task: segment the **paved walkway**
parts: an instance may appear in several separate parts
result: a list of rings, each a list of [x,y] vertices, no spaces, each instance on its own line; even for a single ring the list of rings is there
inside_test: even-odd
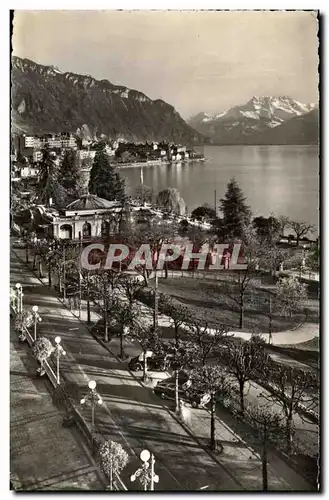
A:
[[[24,490],[51,490],[77,488],[87,490],[104,489],[104,484],[94,461],[75,429],[69,429],[62,427],[63,416],[53,403],[47,387],[47,381],[36,376],[37,363],[32,357],[26,344],[18,343],[17,334],[11,328],[10,355],[10,462],[11,479],[16,486]]]
[[[60,363],[66,378],[77,385],[83,395],[89,379],[95,379],[105,404],[97,412],[97,427],[103,434],[120,441],[130,454],[130,462],[122,476],[124,481],[129,484],[129,476],[140,466],[136,455],[145,447],[154,452],[156,459],[156,471],[160,477],[160,482],[156,489],[171,490],[197,490],[207,485],[209,490],[261,490],[261,469],[259,457],[226,425],[218,418],[217,427],[217,437],[224,442],[224,452],[215,460],[195,442],[193,434],[201,439],[208,439],[209,431],[209,413],[205,410],[192,410],[192,434],[186,431],[150,389],[143,387],[138,379],[130,374],[127,369],[127,363],[120,362],[114,354],[119,351],[117,343],[114,339],[110,344],[111,353],[107,351],[91,337],[86,328],[61,304],[48,287],[42,285],[24,266],[14,258],[12,281],[20,281],[24,286],[26,306],[39,305],[43,321],[40,325],[40,333],[44,332],[51,339],[60,333],[68,356]],[[269,465],[269,489],[300,491],[311,490],[310,485],[284,462],[276,458],[276,462]],[[129,355],[135,355],[139,347],[129,344],[125,348]],[[81,319],[86,319],[85,308]],[[93,313],[92,319],[95,320],[99,317]]]

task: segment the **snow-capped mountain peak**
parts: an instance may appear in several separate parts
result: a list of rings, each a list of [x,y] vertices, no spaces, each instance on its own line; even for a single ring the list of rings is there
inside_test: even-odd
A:
[[[281,125],[288,120],[292,118],[304,115],[317,108],[317,104],[304,104],[286,95],[280,96],[258,96],[254,95],[247,103],[232,107],[226,111],[218,113],[200,113],[189,120],[189,124],[204,135],[211,138],[218,138],[222,139],[227,137],[229,141],[233,140],[232,135],[239,141],[249,137],[251,135],[258,134]]]

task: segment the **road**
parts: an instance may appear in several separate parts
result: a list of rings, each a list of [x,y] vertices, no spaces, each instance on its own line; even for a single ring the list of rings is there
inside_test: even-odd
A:
[[[104,435],[121,443],[130,455],[130,461],[122,476],[124,481],[128,486],[130,475],[141,465],[137,457],[142,448],[148,448],[156,457],[156,472],[161,478],[157,490],[196,490],[208,485],[207,490],[237,491],[261,489],[261,468],[259,458],[222,423],[217,423],[217,436],[223,435],[225,453],[215,460],[202,449],[190,433],[186,431],[150,389],[143,387],[138,379],[127,370],[127,363],[120,362],[116,356],[107,351],[91,337],[85,326],[60,303],[53,290],[42,284],[15,254],[16,252],[24,258],[24,252],[16,251],[12,252],[11,283],[20,282],[24,288],[24,305],[28,308],[38,304],[43,321],[39,326],[39,334],[43,334],[52,339],[60,334],[67,356],[61,360],[61,367],[67,380],[78,388],[77,401],[86,393],[88,380],[95,379],[104,403],[97,411],[97,429]],[[276,461],[274,468],[269,467],[270,489],[293,490],[309,490],[311,485],[284,463]],[[206,410],[192,410],[192,420],[197,422],[197,430],[199,437],[203,438],[208,435],[209,415]],[[131,357],[139,350],[137,346],[130,345],[125,347]],[[90,419],[90,410],[83,408],[84,416]],[[205,421],[208,427],[205,432]]]

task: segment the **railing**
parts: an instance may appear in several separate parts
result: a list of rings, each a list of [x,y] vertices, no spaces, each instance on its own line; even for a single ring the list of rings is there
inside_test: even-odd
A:
[[[64,389],[66,396],[66,408],[69,413],[70,411],[79,430],[89,446],[95,452],[95,440],[93,437],[92,431],[89,428],[87,423],[79,411],[75,406],[71,400],[68,393]],[[48,378],[54,387],[58,387],[57,381],[57,377],[54,371],[51,366],[51,361],[47,360],[43,362],[43,367]],[[114,478],[113,485],[115,490],[120,491],[128,491],[128,489],[125,485],[120,477],[117,473],[114,473]],[[34,346],[34,340],[27,327],[23,326],[23,331],[27,341],[30,347]],[[11,304],[11,308],[14,314],[17,315],[17,309],[14,304]],[[101,441],[105,441],[105,438],[101,435],[98,436]],[[62,377],[62,382],[65,381]]]

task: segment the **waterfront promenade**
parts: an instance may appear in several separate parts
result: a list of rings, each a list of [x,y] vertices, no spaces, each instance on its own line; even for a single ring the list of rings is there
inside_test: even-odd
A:
[[[52,387],[46,378],[42,379],[38,377],[36,371],[38,366],[28,349],[27,345],[19,342],[16,333],[11,324],[10,333],[10,475],[13,488],[26,491],[37,490],[68,490],[72,489],[87,490],[104,490],[105,483],[92,456],[75,428],[63,428],[62,421],[64,416],[52,401],[51,394]]]
[[[175,416],[153,393],[151,388],[144,387],[138,379],[127,370],[127,362],[122,362],[117,358],[118,346],[111,342],[110,349],[106,348],[91,337],[86,327],[67,309],[61,303],[47,286],[43,285],[13,252],[12,283],[19,281],[24,285],[26,308],[36,304],[43,319],[39,332],[52,340],[55,336],[60,335],[68,355],[61,365],[65,378],[77,385],[82,395],[86,389],[88,380],[94,379],[105,404],[97,414],[97,428],[104,436],[120,441],[130,455],[130,463],[122,476],[126,485],[131,473],[139,466],[138,453],[145,447],[154,452],[156,459],[156,471],[160,478],[158,490],[197,490],[206,485],[208,490],[237,491],[262,489],[260,456],[219,417],[217,421],[217,439],[224,444],[224,452],[214,458],[203,447],[207,443],[209,435],[209,412],[205,410],[192,410],[191,427],[187,429],[181,425]],[[306,480],[271,451],[269,470],[269,488],[273,490],[308,490],[313,489]],[[128,343],[125,348],[129,358],[137,353],[138,346]],[[93,314],[93,321],[100,316]],[[85,310],[81,319],[85,319]]]

